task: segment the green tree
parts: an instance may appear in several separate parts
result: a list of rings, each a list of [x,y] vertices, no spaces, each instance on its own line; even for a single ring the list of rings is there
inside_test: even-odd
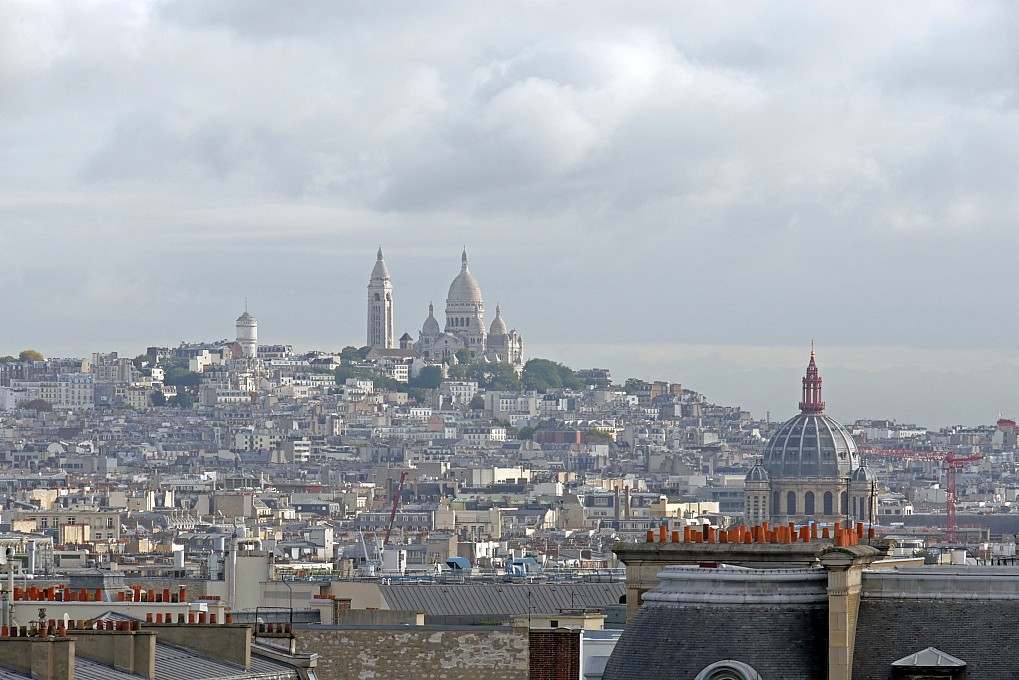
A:
[[[21,351],[19,355],[19,360],[24,362],[33,361],[43,361],[44,357],[41,353],[36,350],[32,349],[26,349]]]
[[[468,380],[468,373],[467,366],[463,364],[457,364],[449,367],[447,373],[448,380]]]
[[[633,394],[639,389],[645,388],[648,384],[644,381],[636,378],[629,378],[625,381],[624,390],[627,394]]]
[[[600,443],[608,443],[613,441],[612,437],[607,433],[597,430],[588,430],[583,433],[584,442],[589,444]]]
[[[170,386],[197,388],[200,384],[201,378],[199,374],[188,370],[184,368],[172,368],[165,375],[164,384]]]
[[[347,379],[352,378],[359,378],[366,377],[364,369],[358,369],[347,365],[343,365],[336,368],[334,372],[336,384],[341,385],[345,384]]]
[[[45,400],[41,399],[36,399],[23,403],[22,408],[29,410],[34,410],[38,412],[50,412],[54,409],[51,404]]]
[[[479,386],[487,390],[516,390],[520,388],[520,379],[512,365],[504,362],[496,363],[479,363],[467,365],[466,371],[468,379],[478,382]]]
[[[195,402],[194,396],[189,391],[179,391],[170,401],[171,405],[180,408],[188,409],[192,407]]]
[[[471,410],[484,410],[485,402],[484,396],[480,394],[473,397],[469,403],[468,408]]]
[[[0,358],[0,363],[10,363],[14,362],[18,360],[16,357],[8,355],[1,357]]]
[[[334,371],[336,385],[344,385],[349,378],[355,378],[371,380],[376,389],[391,391],[408,392],[408,384],[396,380],[390,377],[376,372],[368,368],[344,365],[339,367]]]
[[[443,380],[443,372],[441,366],[431,365],[422,368],[416,376],[409,381],[409,386],[413,388],[431,389],[435,389],[439,387]]]
[[[359,348],[352,346],[346,346],[341,351],[341,360],[346,363],[354,363],[364,361],[372,348],[366,345]]]
[[[534,435],[536,427],[531,426],[525,426],[520,428],[518,432],[516,438],[519,440],[533,440]]]
[[[546,359],[535,358],[529,360],[525,365],[520,379],[524,389],[535,390],[541,392],[546,392],[551,389],[568,389],[581,390],[584,386],[582,382],[568,366]]]
[[[162,391],[156,390],[151,393],[150,398],[150,402],[152,406],[161,407],[166,405],[167,401],[165,394]]]
[[[137,370],[141,371],[145,365],[151,361],[151,357],[147,354],[140,354],[132,360],[134,365]]]

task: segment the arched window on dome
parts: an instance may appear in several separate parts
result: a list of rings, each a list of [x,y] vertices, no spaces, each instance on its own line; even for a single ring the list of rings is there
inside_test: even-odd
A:
[[[815,514],[815,496],[813,491],[807,491],[804,496],[804,515],[810,516]]]
[[[772,506],[775,510],[776,513],[780,511],[780,494],[777,490],[773,494],[773,499]]]
[[[380,301],[380,294],[378,293],[374,293],[374,300],[376,301]]]
[[[826,491],[823,496],[823,514],[827,516],[831,516],[834,512],[833,499],[833,495],[831,491]]]
[[[840,494],[840,499],[841,513],[844,515],[848,515],[849,508],[848,505],[848,496],[847,492],[843,491]]]
[[[787,503],[786,501],[787,509],[786,515],[795,515],[797,512],[796,508],[797,506],[797,502],[796,493],[793,491],[789,491],[787,494]]]

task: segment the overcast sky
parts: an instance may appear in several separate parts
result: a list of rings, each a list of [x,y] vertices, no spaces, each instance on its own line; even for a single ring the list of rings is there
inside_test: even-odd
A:
[[[612,369],[614,377],[665,378],[777,420],[794,414],[811,338],[816,338],[829,412],[837,418],[884,417],[930,425],[992,423],[999,412],[1018,417],[1019,87],[1019,6],[1012,2],[374,2],[221,0],[111,2],[6,0],[0,4],[0,197],[2,354],[34,346],[47,355],[84,355],[99,350],[135,355],[148,346],[231,337],[246,297],[262,340],[322,350],[364,343],[366,284],[380,243],[394,278],[397,334],[417,335],[432,300],[440,313],[465,244],[492,319],[496,302],[524,338],[527,355]]]

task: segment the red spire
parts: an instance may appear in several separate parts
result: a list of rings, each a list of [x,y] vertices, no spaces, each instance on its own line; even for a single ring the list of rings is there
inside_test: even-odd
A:
[[[822,380],[815,362],[813,344],[812,340],[812,345],[809,363],[806,370],[806,374],[802,381],[802,400],[799,405],[801,413],[818,413],[823,411],[825,405],[822,399]]]

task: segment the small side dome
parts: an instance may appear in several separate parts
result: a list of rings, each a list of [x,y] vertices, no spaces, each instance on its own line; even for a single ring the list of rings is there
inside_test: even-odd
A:
[[[432,337],[440,335],[441,331],[438,323],[434,316],[433,304],[429,303],[429,314],[422,328],[422,334],[425,336]]]
[[[501,311],[499,306],[497,304],[496,311],[496,315],[490,327],[489,335],[507,335],[508,333],[507,327],[501,316]]]
[[[762,464],[757,463],[750,469],[745,478],[745,482],[768,482],[770,479],[769,474]]]
[[[864,482],[868,483],[877,481],[877,477],[868,465],[863,465],[854,470],[851,476],[851,482]]]

